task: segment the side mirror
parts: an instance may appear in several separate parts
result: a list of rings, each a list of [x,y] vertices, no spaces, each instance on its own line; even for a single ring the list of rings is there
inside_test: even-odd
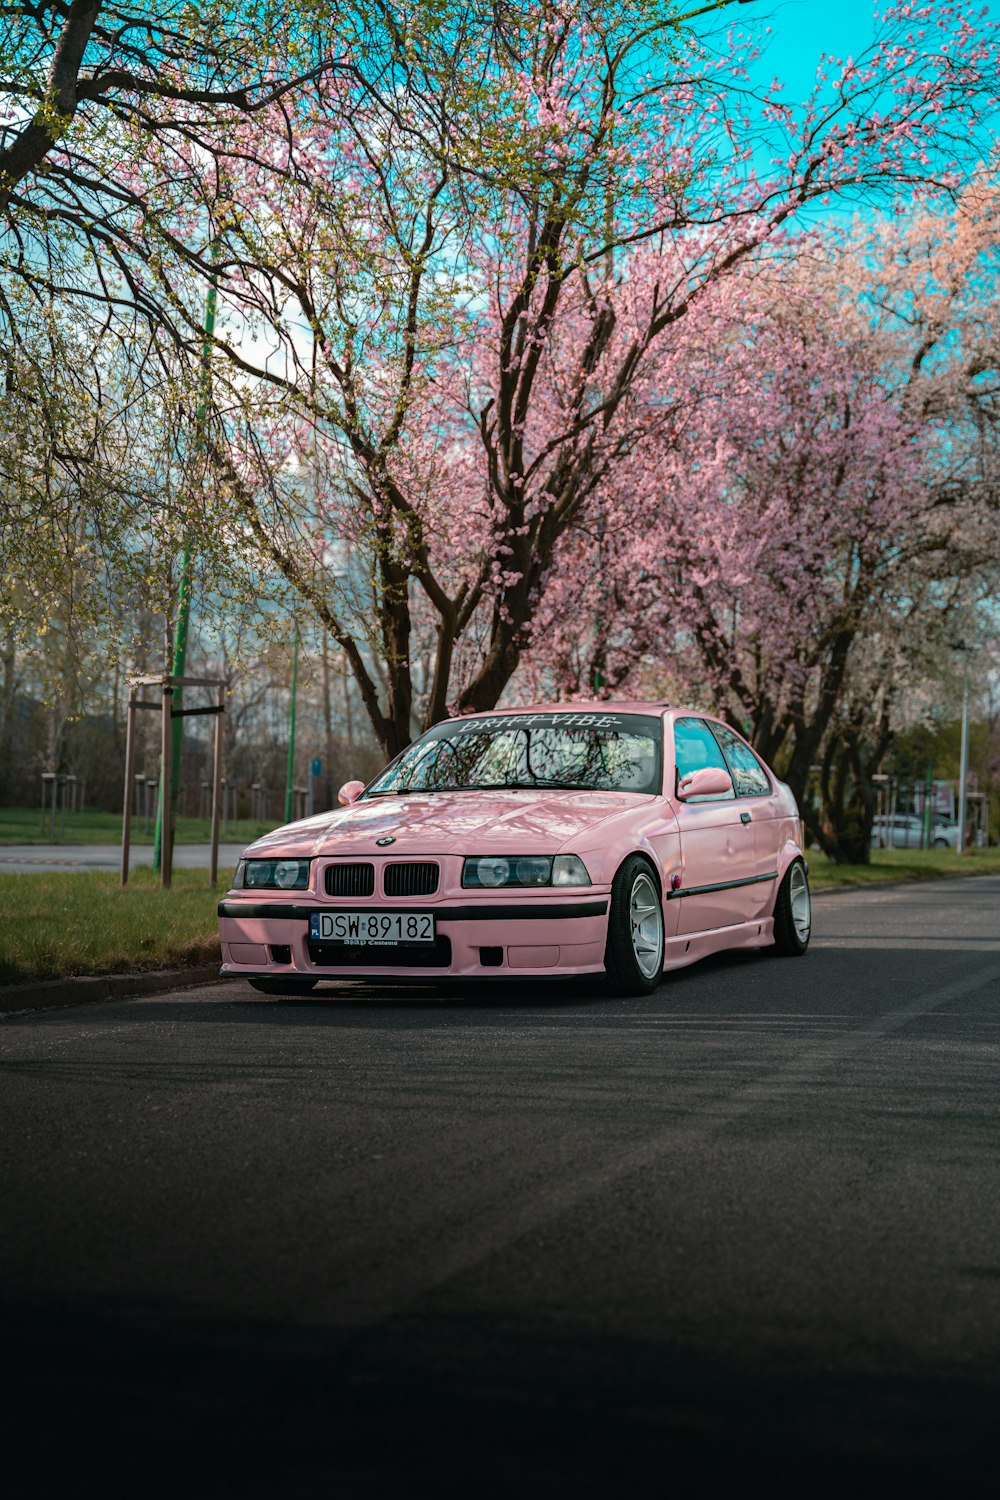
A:
[[[733,794],[734,789],[731,777],[726,770],[716,767],[703,767],[685,776],[678,784],[677,799],[684,801],[694,797]]]
[[[358,780],[350,780],[339,789],[338,800],[340,804],[345,806],[354,803],[365,788],[365,783]]]

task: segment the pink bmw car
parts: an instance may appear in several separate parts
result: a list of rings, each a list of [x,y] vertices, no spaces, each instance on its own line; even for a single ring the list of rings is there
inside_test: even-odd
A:
[[[643,701],[545,706],[461,717],[438,724],[407,748],[367,786],[351,781],[339,792],[342,808],[275,830],[249,847],[238,865],[233,888],[219,905],[224,976],[242,977],[267,994],[297,994],[337,978],[533,978],[602,975],[619,995],[651,992],[665,972],[726,948],[768,947],[793,956],[807,951],[811,921],[810,895],[795,798],[736,732],[711,716]]]

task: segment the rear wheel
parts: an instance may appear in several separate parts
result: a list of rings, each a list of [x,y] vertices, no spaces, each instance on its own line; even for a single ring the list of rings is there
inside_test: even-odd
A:
[[[298,995],[310,993],[318,982],[314,979],[293,977],[285,978],[273,977],[275,978],[249,978],[248,982],[255,989],[263,993],[271,995]]]
[[[780,885],[775,904],[774,923],[775,947],[778,953],[790,956],[799,956],[805,953],[808,947],[811,930],[811,901],[805,864],[800,858],[790,865]]]
[[[642,856],[632,855],[625,860],[615,876],[611,894],[605,964],[608,986],[615,994],[638,995],[652,993],[662,977],[664,950],[664,923],[660,891],[652,868]]]

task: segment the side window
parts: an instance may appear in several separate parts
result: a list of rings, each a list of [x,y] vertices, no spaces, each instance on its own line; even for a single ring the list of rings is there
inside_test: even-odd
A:
[[[674,735],[675,757],[678,781],[692,772],[705,767],[716,767],[729,773],[729,768],[707,722],[699,718],[683,718],[674,721]],[[731,799],[736,793],[719,794],[710,800]],[[700,797],[690,801],[702,801]]]
[[[736,733],[727,726],[716,723],[711,728],[721,746],[739,796],[751,796],[768,795],[771,791],[770,782],[755,754]]]

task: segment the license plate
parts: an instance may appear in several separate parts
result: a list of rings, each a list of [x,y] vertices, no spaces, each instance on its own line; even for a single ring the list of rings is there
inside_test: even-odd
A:
[[[435,917],[429,913],[372,911],[333,911],[310,914],[310,939],[323,942],[373,946],[391,946],[418,944],[433,944],[435,940]]]

